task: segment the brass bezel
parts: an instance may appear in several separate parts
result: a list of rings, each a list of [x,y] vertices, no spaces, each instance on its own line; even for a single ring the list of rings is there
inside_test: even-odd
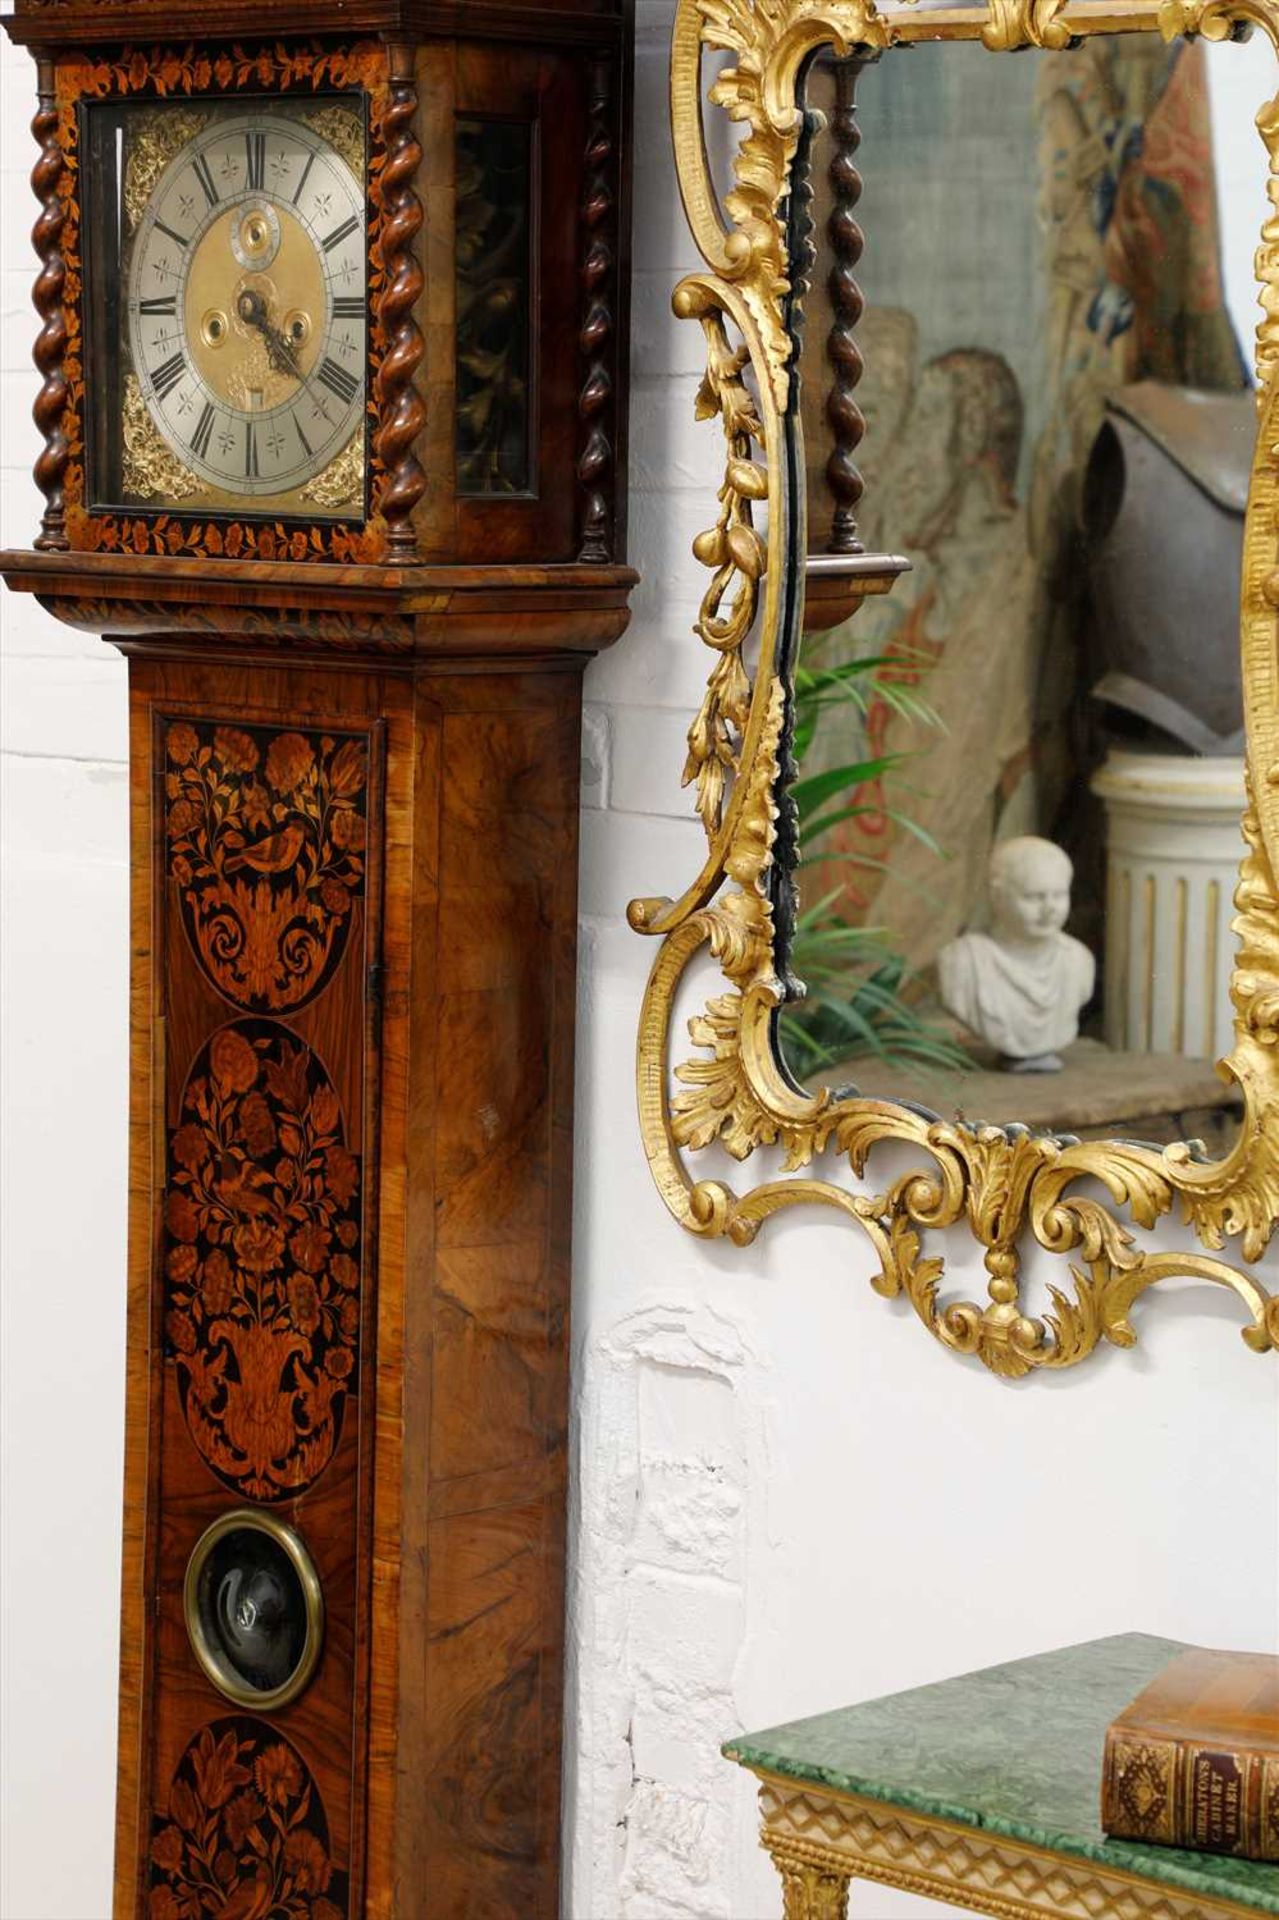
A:
[[[721,421],[727,461],[715,524],[693,547],[712,577],[694,630],[715,655],[704,701],[691,729],[684,784],[693,784],[708,844],[702,868],[678,897],[633,900],[631,926],[661,941],[642,1007],[637,1063],[641,1134],[659,1192],[675,1219],[695,1235],[748,1245],[768,1218],[792,1206],[817,1203],[858,1224],[879,1262],[871,1284],[885,1297],[905,1296],[937,1341],[1006,1378],[1077,1365],[1104,1344],[1133,1346],[1130,1308],[1149,1286],[1186,1275],[1231,1289],[1248,1313],[1243,1340],[1258,1353],[1279,1345],[1279,1302],[1254,1275],[1217,1256],[1233,1240],[1245,1264],[1261,1260],[1279,1222],[1279,303],[1279,96],[1257,116],[1269,161],[1269,209],[1256,258],[1262,313],[1257,339],[1259,430],[1245,531],[1241,632],[1248,745],[1248,793],[1236,932],[1234,1049],[1220,1070],[1240,1087],[1245,1112],[1237,1141],[1219,1162],[1183,1143],[1164,1150],[1113,1140],[1092,1142],[943,1120],[900,1102],[799,1088],[779,1055],[775,1026],[787,995],[774,911],[786,730],[789,649],[803,622],[804,460],[794,383],[788,207],[803,121],[796,90],[805,62],[825,47],[845,58],[913,41],[979,41],[991,52],[1064,49],[1091,35],[1135,32],[1225,40],[1258,26],[1279,51],[1279,0],[1008,0],[920,9],[865,0],[678,0],[672,43],[671,106],[677,168],[686,216],[705,266],[675,289],[675,313],[703,326],[708,356],[697,416]],[[926,1233],[964,1225],[984,1248],[987,1300],[942,1299],[943,1260],[925,1248]],[[742,129],[733,190],[721,203],[707,159],[704,55],[724,56],[708,95]],[[674,1001],[690,965],[709,952],[725,984],[688,1025],[697,1055],[671,1068]],[[687,1157],[715,1143],[743,1163],[762,1147],[782,1149],[782,1173],[742,1192],[690,1170]],[[827,1152],[860,1179],[871,1151],[885,1141],[920,1150],[920,1164],[877,1193],[809,1168]],[[1034,1318],[1024,1309],[1021,1264],[1024,1243],[1069,1259],[1068,1281],[1049,1289],[1051,1311]],[[1178,1207],[1206,1252],[1153,1248],[1135,1236]],[[767,503],[767,537],[752,525],[755,503]]]
[[[234,1704],[261,1714],[276,1711],[298,1699],[313,1676],[323,1648],[325,1613],[321,1583],[310,1553],[297,1532],[270,1514],[240,1507],[221,1516],[203,1532],[192,1551],[184,1578],[183,1609],[188,1639],[202,1671],[218,1692]],[[278,1688],[264,1691],[248,1686],[227,1667],[207,1638],[199,1610],[199,1582],[213,1549],[227,1535],[242,1529],[265,1534],[288,1556],[302,1588],[306,1615],[306,1633],[301,1660],[288,1681]]]

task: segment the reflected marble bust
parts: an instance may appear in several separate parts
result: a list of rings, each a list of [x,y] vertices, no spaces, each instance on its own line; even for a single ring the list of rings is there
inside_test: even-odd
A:
[[[991,857],[988,882],[993,926],[989,932],[966,932],[943,948],[937,960],[942,1003],[976,1035],[999,1051],[1009,1072],[1054,1072],[1062,1067],[1059,1051],[1077,1038],[1080,1012],[1093,993],[1096,974],[1095,958],[1083,944],[1063,931],[1069,912],[1073,867],[1066,853],[1052,842],[1033,836],[1021,836],[996,845]]]

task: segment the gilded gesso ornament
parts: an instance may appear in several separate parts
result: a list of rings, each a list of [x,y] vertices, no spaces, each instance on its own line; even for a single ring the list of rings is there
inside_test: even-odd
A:
[[[675,312],[702,324],[708,351],[697,416],[721,422],[726,469],[715,521],[694,544],[711,577],[695,630],[716,656],[684,766],[709,843],[704,866],[680,897],[633,901],[631,925],[662,940],[644,1000],[637,1057],[641,1129],[655,1181],[674,1217],[695,1234],[748,1244],[772,1214],[808,1202],[835,1208],[857,1223],[876,1251],[878,1293],[905,1297],[938,1342],[1006,1378],[1075,1365],[1102,1344],[1133,1345],[1132,1304],[1158,1280],[1184,1275],[1232,1289],[1249,1314],[1243,1337],[1258,1352],[1279,1345],[1279,1304],[1253,1276],[1217,1257],[1233,1240],[1248,1264],[1264,1254],[1279,1218],[1279,340],[1279,100],[1258,117],[1271,161],[1271,207],[1257,258],[1263,313],[1257,340],[1262,413],[1246,529],[1242,616],[1251,798],[1238,896],[1235,1047],[1222,1069],[1242,1091],[1245,1117],[1235,1147],[1222,1161],[1201,1160],[1187,1144],[1161,1150],[945,1122],[890,1101],[805,1092],[777,1056],[776,1017],[784,1001],[772,901],[785,747],[784,623],[799,621],[785,590],[803,510],[783,485],[793,343],[786,322],[791,278],[785,215],[801,127],[795,88],[803,60],[824,44],[843,54],[914,38],[982,40],[989,49],[1061,48],[1089,32],[1146,31],[1228,38],[1241,22],[1260,24],[1279,45],[1276,0],[1178,0],[1077,12],[1060,0],[1003,0],[937,15],[877,12],[867,0],[679,0],[672,51],[672,110],[683,204],[707,270],[687,277],[675,292]],[[732,53],[709,95],[746,129],[722,209],[710,177],[702,125],[702,50]],[[943,1260],[926,1252],[925,1235],[964,1223],[985,1250],[986,1301],[946,1300]],[[879,1193],[858,1192],[808,1169],[824,1153],[840,1156],[860,1179],[873,1149],[888,1141],[918,1149],[921,1164]],[[781,1149],[780,1175],[743,1193],[690,1172],[686,1157],[715,1143],[743,1163],[760,1147]],[[671,1063],[673,1003],[690,963],[709,952],[726,984],[688,1024],[696,1056]],[[1069,1283],[1049,1289],[1049,1311],[1032,1317],[1022,1305],[1021,1248],[1029,1243],[1066,1258]],[[1178,1208],[1207,1252],[1152,1251],[1135,1237]]]
[[[125,169],[123,200],[130,233],[136,230],[161,176],[170,163],[203,129],[209,120],[206,113],[185,109],[152,112],[141,115],[131,132]]]
[[[754,443],[763,437],[755,399],[742,378],[749,356],[745,347],[732,348],[723,315],[706,300],[705,291],[694,282],[682,287],[676,309],[682,316],[700,318],[707,341],[708,368],[698,395],[696,411],[698,419],[721,418],[728,454],[724,483],[719,494],[720,511],[714,527],[699,535],[693,546],[698,559],[713,570],[712,582],[703,599],[695,631],[719,656],[700,711],[691,730],[683,784],[696,784],[698,811],[711,838],[722,824],[725,784],[733,768],[750,706],[750,685],[741,651],[755,624],[761,579],[766,569],[766,550],[752,523],[752,503],[768,497],[768,473],[753,460]]]
[[[782,1876],[787,1920],[845,1920],[850,1880],[877,1883],[1002,1920],[1028,1920],[1037,1914],[1048,1920],[1229,1920],[1245,1911],[1233,1898],[1207,1899],[1200,1891],[1182,1893],[1164,1882],[1146,1883],[1126,1869],[910,1811],[894,1805],[817,1786],[800,1788],[792,1781],[760,1771],[761,1843]]]
[[[357,180],[364,181],[366,167],[366,142],[363,120],[359,114],[341,106],[327,106],[316,110],[299,114],[300,121],[338,153]]]
[[[1259,402],[1279,364],[1279,99],[1267,104],[1258,115],[1257,124],[1269,156],[1267,192],[1271,210],[1262,227],[1261,242],[1255,256],[1255,273],[1261,289],[1258,299],[1265,317],[1258,327],[1256,362]]]
[[[681,195],[700,251],[713,272],[738,288],[760,331],[762,355],[752,355],[759,378],[767,380],[779,411],[787,405],[792,344],[783,321],[783,302],[790,289],[786,237],[778,209],[787,188],[801,130],[795,83],[805,59],[824,44],[846,54],[859,45],[882,47],[889,43],[888,31],[871,0],[680,0],[674,29],[671,98]],[[710,87],[709,99],[748,129],[734,159],[735,186],[723,203],[732,228],[723,225],[701,135],[701,64],[703,47],[737,56]]]
[[[301,498],[329,512],[346,508],[358,511],[362,503],[366,455],[364,431],[362,427],[331,464],[303,489]]]
[[[989,0],[989,19],[982,31],[982,42],[990,51],[1005,51],[1028,45],[1046,49],[1059,50],[1071,44],[1070,26],[1060,18],[1066,0]]]
[[[137,376],[131,372],[124,375],[124,399],[122,421],[122,482],[126,496],[131,500],[141,502],[162,499],[183,503],[207,498],[207,489],[161,437],[145,404]]]

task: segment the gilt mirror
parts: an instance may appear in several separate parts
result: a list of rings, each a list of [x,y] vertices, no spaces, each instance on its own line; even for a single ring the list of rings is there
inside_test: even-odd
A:
[[[702,872],[631,908],[632,925],[661,941],[643,1010],[639,1049],[641,1127],[660,1192],[691,1232],[745,1244],[779,1210],[816,1203],[840,1210],[871,1239],[881,1293],[906,1296],[937,1339],[1007,1377],[1076,1364],[1104,1343],[1133,1344],[1132,1304],[1156,1281],[1181,1275],[1232,1289],[1258,1352],[1279,1342],[1279,1310],[1259,1270],[1279,1214],[1279,582],[1276,522],[1279,422],[1279,101],[1258,115],[1258,207],[1269,153],[1271,210],[1256,258],[1262,317],[1256,340],[1241,338],[1224,287],[1206,69],[1214,41],[1279,34],[1271,0],[1065,5],[1056,0],[877,10],[866,0],[680,0],[672,59],[672,123],[685,209],[705,266],[676,289],[676,312],[704,329],[708,362],[697,413],[724,435],[724,482],[694,549],[709,578],[696,633],[709,650],[707,692],[690,730],[684,778],[707,835]],[[988,1297],[968,1300],[948,1284],[933,1234],[964,1223],[983,1247]],[[1062,1261],[1043,1303],[1029,1298],[1024,1254],[1036,1245]],[[713,173],[706,122],[723,113],[735,131],[725,180]],[[1165,1217],[1187,1222],[1191,1236],[1154,1232]]]

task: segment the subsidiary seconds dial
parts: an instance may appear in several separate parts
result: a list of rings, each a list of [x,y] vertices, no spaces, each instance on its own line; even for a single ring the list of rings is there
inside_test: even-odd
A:
[[[366,220],[362,186],[335,148],[300,120],[264,113],[215,121],[195,136],[163,170],[138,225],[127,281],[132,361],[145,407],[164,441],[201,481],[225,493],[255,499],[299,490],[325,471],[364,425],[367,351]]]

